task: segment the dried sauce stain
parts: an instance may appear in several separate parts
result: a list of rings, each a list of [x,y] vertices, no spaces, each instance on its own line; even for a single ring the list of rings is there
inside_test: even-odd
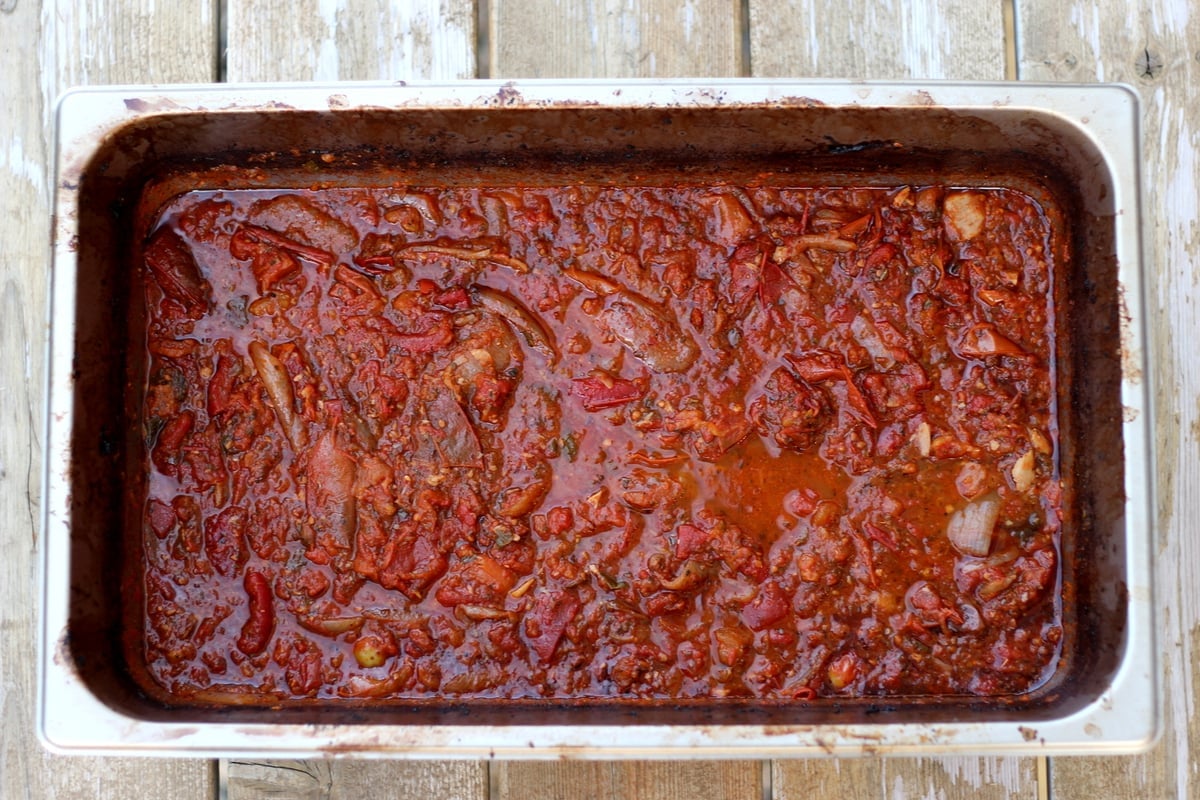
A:
[[[523,95],[515,82],[507,82],[498,89],[495,96],[496,101],[499,105],[508,106],[520,105],[523,101]]]
[[[1053,257],[1059,250],[1059,216],[1015,190],[939,186],[587,185],[197,191],[177,196],[148,224],[141,284],[149,316],[140,431],[146,450],[139,625],[126,636],[140,643],[148,673],[173,700],[221,705],[452,699],[664,701],[692,698],[756,698],[802,704],[849,697],[936,695],[1013,696],[1037,687],[1055,668],[1062,635],[1058,582],[1063,492],[1055,411]]]
[[[1120,349],[1123,379],[1134,385],[1140,384],[1143,379],[1142,365],[1143,357],[1141,351],[1134,346],[1135,341],[1132,316],[1129,311],[1124,285],[1118,285],[1118,292],[1120,340]]]

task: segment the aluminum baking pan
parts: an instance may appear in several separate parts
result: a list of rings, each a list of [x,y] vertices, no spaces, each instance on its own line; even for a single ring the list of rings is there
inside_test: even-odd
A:
[[[59,103],[45,471],[37,731],[55,752],[177,756],[598,758],[643,757],[751,758],[862,754],[1131,752],[1151,746],[1159,725],[1151,560],[1152,443],[1140,232],[1138,101],[1127,87],[1009,84],[729,81],[564,81],[179,87],[116,87],[70,92]],[[1072,629],[1060,673],[1049,688],[1025,702],[1005,703],[969,698],[780,706],[641,707],[601,705],[538,708],[494,706],[246,709],[167,708],[139,693],[122,660],[120,568],[126,359],[124,306],[131,270],[126,254],[129,212],[150,176],[184,165],[218,163],[265,153],[318,153],[402,151],[415,160],[554,158],[680,153],[691,159],[834,158],[847,170],[895,169],[894,153],[923,152],[960,167],[1019,162],[1072,210],[1072,257],[1063,291],[1072,326],[1064,355],[1066,443],[1074,474],[1074,527],[1063,543]]]

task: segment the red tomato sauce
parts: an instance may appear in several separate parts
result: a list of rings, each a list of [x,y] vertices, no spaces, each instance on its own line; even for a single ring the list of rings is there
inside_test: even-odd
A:
[[[996,187],[570,186],[529,187],[196,191],[175,197],[156,219],[142,248],[149,363],[141,413],[147,457],[138,644],[150,674],[174,698],[199,702],[272,704],[303,699],[539,698],[651,700],[726,697],[790,701],[872,696],[1020,694],[1053,674],[1062,638],[1058,441],[1051,214],[1025,193]]]

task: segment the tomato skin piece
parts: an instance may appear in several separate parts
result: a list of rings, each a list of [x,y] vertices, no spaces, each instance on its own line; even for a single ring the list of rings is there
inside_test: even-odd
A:
[[[799,354],[786,354],[785,358],[795,369],[798,375],[809,383],[817,383],[825,381],[841,379],[845,383],[847,400],[847,410],[871,429],[877,429],[878,423],[867,400],[853,381],[852,373],[841,357],[828,351],[810,351]]]
[[[451,287],[435,295],[432,302],[436,306],[452,311],[461,311],[470,307],[471,301],[469,294],[461,287]]]
[[[708,551],[710,543],[710,534],[697,526],[689,524],[683,524],[676,530],[676,537],[675,554],[677,558],[684,559],[693,558]]]
[[[564,590],[542,592],[537,595],[530,613],[531,622],[527,622],[526,633],[530,641],[530,645],[543,664],[550,662],[568,625],[580,608],[580,601],[572,592]],[[531,628],[536,629],[536,633],[530,634]]]
[[[235,574],[247,560],[248,556],[245,534],[248,517],[246,510],[232,505],[205,521],[205,548],[210,562],[221,575],[229,576]]]
[[[405,350],[414,354],[434,352],[448,346],[453,340],[453,328],[449,318],[442,314],[438,314],[427,322],[427,327],[418,332],[397,335],[393,337],[394,341]]]
[[[216,417],[225,412],[230,406],[234,384],[234,359],[226,353],[222,353],[218,356],[216,370],[208,385],[207,404],[207,410],[210,417]]]
[[[892,552],[899,553],[899,546],[893,534],[886,530],[870,522],[865,522],[864,527],[867,537],[879,543]]]
[[[577,378],[572,380],[572,393],[581,400],[586,411],[593,412],[616,407],[638,400],[644,396],[644,390],[632,381],[620,378],[589,376],[582,378]]]
[[[253,225],[243,225],[235,236],[241,236],[245,249],[240,252],[249,252],[249,248],[254,245],[269,245],[315,263],[330,265],[336,263],[337,259],[330,253],[321,249],[305,245],[269,229]]]
[[[247,656],[254,656],[264,652],[274,632],[275,617],[271,587],[269,582],[262,572],[251,570],[245,575],[244,588],[249,599],[249,617],[242,629],[237,641],[237,648]]]
[[[176,524],[176,515],[173,508],[160,500],[151,499],[147,515],[152,529],[157,537],[161,540],[167,537]]]
[[[152,459],[155,465],[162,473],[173,477],[178,474],[178,465],[181,458],[184,441],[191,432],[195,423],[195,414],[189,409],[170,419],[163,427],[152,451]]]
[[[754,599],[742,609],[742,617],[752,630],[761,631],[773,625],[783,619],[789,613],[789,599],[776,581],[770,580],[763,584]]]
[[[167,296],[183,304],[190,312],[207,311],[211,303],[211,288],[202,275],[190,248],[179,234],[168,227],[162,227],[151,236],[145,247],[144,259],[157,283]]]

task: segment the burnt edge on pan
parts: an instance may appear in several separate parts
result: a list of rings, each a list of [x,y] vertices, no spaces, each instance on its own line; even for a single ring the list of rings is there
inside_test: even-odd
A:
[[[836,137],[820,146],[790,153],[776,142],[774,149],[610,146],[588,156],[582,133],[567,148],[549,138],[536,146],[509,142],[510,157],[490,160],[508,169],[531,165],[570,170],[576,178],[651,164],[703,171],[716,161],[724,179],[778,165],[784,156],[805,167],[790,174],[868,183],[867,174],[889,173],[884,183],[920,180],[922,175],[937,175],[937,181],[1011,186],[1058,205],[1071,225],[1068,259],[1061,258],[1055,284],[1060,322],[1073,324],[1072,335],[1059,337],[1059,416],[1063,445],[1062,470],[1068,484],[1063,552],[1064,622],[1070,627],[1057,674],[1039,690],[1019,698],[863,698],[804,706],[735,700],[698,707],[691,703],[497,701],[426,703],[399,701],[372,709],[348,704],[315,706],[303,703],[278,711],[261,708],[212,710],[197,706],[170,708],[151,695],[119,643],[130,613],[140,620],[136,602],[126,603],[128,553],[140,529],[140,508],[123,500],[138,488],[125,484],[127,466],[139,463],[141,446],[129,402],[136,402],[142,364],[128,362],[123,347],[137,329],[137,309],[130,307],[139,250],[130,224],[140,198],[166,200],[174,191],[157,194],[190,171],[211,169],[218,161],[156,156],[156,141],[177,134],[168,117],[139,123],[113,137],[87,167],[81,184],[79,299],[77,310],[75,428],[72,433],[72,560],[70,625],[64,647],[90,690],[105,703],[142,719],[298,722],[511,723],[514,709],[529,723],[782,723],[940,721],[959,719],[1037,719],[1066,713],[1097,698],[1120,661],[1126,587],[1105,579],[1104,566],[1122,563],[1121,537],[1099,530],[1103,524],[1123,529],[1123,468],[1119,388],[1121,375],[1116,273],[1112,227],[1086,211],[1074,177],[1053,166],[1053,154],[996,153],[957,148],[948,151],[919,151],[889,139]],[[363,184],[362,173],[380,162],[392,169],[418,164],[433,170],[470,161],[471,147],[438,158],[434,136],[410,147],[389,146],[337,152],[347,182]],[[276,152],[251,149],[235,134],[219,162],[304,174],[304,183],[314,182],[305,164],[328,149]],[[587,111],[623,124],[614,129],[675,125],[680,113],[645,110]],[[923,111],[866,112],[840,110],[841,116],[868,118],[878,134]],[[328,114],[287,114],[272,125],[309,124],[327,136],[339,127]],[[753,132],[737,115],[772,116],[778,109],[709,109],[706,113],[730,115],[729,129]],[[490,112],[458,111],[465,128]],[[388,122],[388,112],[351,112],[353,119],[376,114],[375,125]],[[176,147],[189,150],[186,134]],[[540,112],[508,110],[509,116]]]

